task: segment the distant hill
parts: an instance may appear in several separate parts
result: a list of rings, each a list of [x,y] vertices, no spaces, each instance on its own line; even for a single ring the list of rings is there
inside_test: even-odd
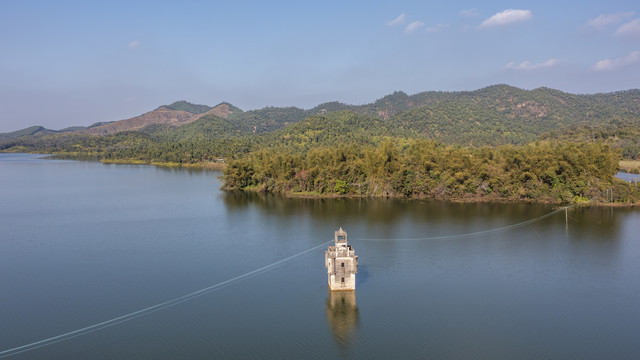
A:
[[[347,110],[354,111],[357,107],[353,105],[350,105],[335,101],[331,102],[327,102],[319,105],[307,111],[308,115],[324,115],[328,113],[342,111]]]
[[[298,122],[306,117],[308,113],[304,110],[296,107],[266,107],[262,109],[248,111],[240,113],[239,112],[229,116],[229,120],[233,122],[235,126],[243,132],[255,134],[265,132],[269,132],[286,126]]]
[[[12,132],[6,133],[0,133],[0,141],[5,140],[9,140],[16,139],[21,137],[30,136],[35,137],[53,134],[57,131],[50,130],[45,128],[41,126],[33,126],[24,129]]]
[[[355,143],[377,144],[382,139],[395,138],[400,143],[405,139],[429,139],[448,144],[468,146],[493,146],[505,144],[524,144],[541,138],[576,139],[581,141],[596,136],[598,132],[610,138],[625,138],[614,143],[624,150],[625,156],[640,158],[640,148],[634,136],[640,132],[640,90],[629,90],[603,94],[578,95],[547,88],[525,90],[506,85],[495,85],[476,90],[453,92],[429,91],[411,95],[398,91],[383,97],[369,104],[351,105],[335,101],[324,103],[307,110],[295,107],[267,107],[260,109],[245,111],[225,102],[212,107],[179,101],[133,118],[83,127],[65,129],[64,133],[36,126],[7,134],[0,134],[0,150],[16,148],[27,151],[68,151],[79,149],[107,154],[114,149],[127,156],[149,152],[146,156],[168,152],[189,151],[189,162],[195,158],[227,156],[251,151],[264,147],[275,147],[290,151],[304,151],[313,147]],[[98,150],[85,136],[107,136]],[[72,145],[81,141],[87,141],[80,146]],[[177,156],[162,156],[173,159]]]
[[[168,105],[162,106],[171,110],[181,111],[185,111],[194,114],[199,114],[204,113],[212,109],[210,106],[204,105],[193,104],[186,101],[178,101]]]
[[[271,107],[239,113],[231,118],[244,129],[258,134],[280,129],[313,115],[324,115],[345,110],[390,121],[392,126],[400,126],[414,133],[420,133],[445,142],[472,145],[507,143],[521,143],[530,141],[546,132],[581,123],[590,123],[613,119],[632,121],[640,117],[640,89],[606,94],[575,95],[548,88],[525,90],[506,85],[495,85],[474,91],[452,92],[429,91],[410,95],[400,91],[383,97],[370,104],[350,105],[338,102],[328,102],[307,110],[292,107],[284,108]],[[467,132],[464,139],[460,132]]]
[[[127,131],[131,131],[140,130],[151,125],[161,125],[169,127],[178,127],[192,122],[203,116],[213,114],[222,117],[227,117],[235,111],[240,110],[227,103],[222,103],[212,108],[204,105],[195,105],[184,101],[180,101],[169,105],[161,106],[154,110],[139,116],[128,119],[112,122],[78,131],[78,133],[97,135],[107,135]]]
[[[460,92],[424,92],[409,96],[402,92],[396,92],[366,105],[349,105],[337,102],[324,103],[306,111],[298,108],[267,108],[246,112],[230,118],[238,131],[246,135],[268,133],[262,137],[272,139],[259,141],[273,141],[275,146],[290,142],[294,139],[306,139],[319,145],[335,145],[339,142],[352,142],[356,139],[371,141],[375,137],[387,136],[392,137],[433,139],[444,143],[474,146],[529,143],[550,132],[559,132],[579,126],[615,121],[633,126],[640,126],[640,91],[631,91],[608,94],[576,95],[546,88],[524,90],[506,85],[496,85],[474,91]],[[281,139],[272,138],[280,133]]]
[[[202,116],[213,115],[221,117],[225,119],[232,115],[238,114],[242,114],[244,112],[238,108],[227,102],[223,102],[208,110],[202,114]]]
[[[126,131],[138,130],[152,124],[163,124],[171,126],[179,126],[193,121],[199,115],[181,110],[172,110],[165,106],[162,106],[157,109],[136,117],[117,121],[79,131],[81,133],[96,135],[106,135]]]

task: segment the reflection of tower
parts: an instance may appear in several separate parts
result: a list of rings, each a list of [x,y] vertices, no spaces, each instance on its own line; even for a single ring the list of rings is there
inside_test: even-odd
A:
[[[335,246],[329,246],[325,254],[325,266],[328,272],[328,283],[330,291],[355,290],[356,282],[356,274],[358,271],[358,257],[352,247],[347,244],[347,234],[341,227],[335,234]]]
[[[342,291],[336,292],[330,291],[326,304],[326,310],[327,320],[333,334],[339,345],[347,348],[351,340],[351,336],[353,332],[357,327],[359,322],[359,317],[358,308],[356,304],[355,291]]]

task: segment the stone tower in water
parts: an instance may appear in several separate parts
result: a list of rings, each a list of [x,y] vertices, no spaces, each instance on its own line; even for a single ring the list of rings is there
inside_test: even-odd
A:
[[[334,245],[329,247],[325,254],[325,266],[328,272],[328,283],[330,291],[355,290],[356,282],[356,274],[358,271],[358,257],[355,253],[354,249],[347,243],[347,233],[341,228],[335,232]]]

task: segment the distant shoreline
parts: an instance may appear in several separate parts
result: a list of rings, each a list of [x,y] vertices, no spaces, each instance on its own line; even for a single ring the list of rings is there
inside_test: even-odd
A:
[[[227,167],[225,163],[216,162],[190,163],[159,162],[150,162],[141,160],[129,159],[99,159],[101,160],[96,160],[105,164],[116,164],[139,165],[150,165],[159,167],[170,168],[200,169],[207,170],[223,170]]]
[[[91,161],[100,162],[104,164],[138,165],[147,165],[168,168],[202,169],[203,170],[224,170],[227,165],[223,162],[208,161],[197,163],[182,163],[170,162],[148,161],[136,159],[102,159],[95,157],[79,156],[75,154],[66,154],[62,153],[60,154],[42,154],[53,158],[70,160],[85,161]]]

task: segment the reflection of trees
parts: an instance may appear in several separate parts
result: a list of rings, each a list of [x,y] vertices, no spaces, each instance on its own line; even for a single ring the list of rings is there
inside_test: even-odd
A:
[[[486,230],[516,224],[547,214],[557,208],[546,204],[504,203],[456,203],[443,201],[376,198],[287,198],[278,195],[235,191],[233,192],[222,192],[221,196],[228,210],[239,210],[249,207],[256,209],[269,218],[290,218],[302,216],[309,217],[317,224],[347,225],[354,230],[353,239],[370,238],[411,238],[458,234]],[[593,207],[568,209],[570,234],[579,234],[585,239],[593,237],[603,240],[616,239],[621,229],[621,225],[628,212],[626,209]],[[550,224],[565,228],[565,213],[558,213],[544,220],[541,224]],[[589,233],[584,234],[576,229],[589,228]]]
[[[228,209],[239,209],[244,207],[253,206],[269,215],[285,216],[292,215],[308,214],[317,218],[334,219],[333,223],[347,223],[351,220],[360,220],[365,219],[372,222],[389,224],[401,217],[406,215],[406,207],[399,205],[408,201],[394,199],[348,198],[287,198],[279,195],[237,191],[224,191],[221,196]]]
[[[348,349],[351,342],[353,333],[357,329],[359,322],[359,312],[356,304],[355,291],[339,291],[337,292],[330,292],[326,302],[326,307],[327,321],[329,326],[332,331],[334,337],[341,348]]]
[[[228,208],[240,208],[248,206],[255,206],[269,214],[285,215],[290,214],[308,213],[315,216],[326,217],[333,217],[344,221],[352,218],[365,219],[370,222],[390,224],[403,217],[410,216],[412,220],[431,219],[435,220],[442,219],[464,223],[482,216],[493,218],[507,215],[517,219],[527,220],[532,216],[538,216],[549,212],[553,209],[548,205],[525,204],[479,203],[458,203],[430,200],[413,200],[386,198],[288,198],[277,195],[251,192],[233,191],[224,191],[222,195],[223,200]]]
[[[265,195],[252,192],[234,191],[222,191],[221,194],[222,199],[227,209],[232,210],[242,209],[251,205],[256,205],[263,201]]]
[[[627,216],[633,211],[629,208],[593,207],[582,208],[578,207],[567,210],[569,219],[568,223],[569,233],[572,234],[574,239],[582,241],[590,240],[600,242],[614,242],[619,239],[622,230]],[[564,212],[561,216],[555,217],[555,221],[559,223],[565,223]]]

